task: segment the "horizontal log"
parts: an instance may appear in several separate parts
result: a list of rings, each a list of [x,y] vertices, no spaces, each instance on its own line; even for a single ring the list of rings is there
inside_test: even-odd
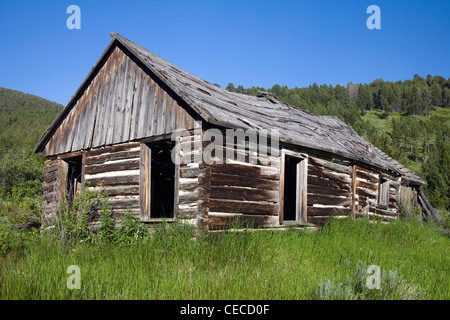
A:
[[[336,188],[332,188],[320,186],[312,185],[308,185],[307,189],[307,193],[310,194],[316,194],[320,195],[323,194],[327,195],[346,196],[350,196],[350,191]]]
[[[378,189],[378,184],[376,183],[368,182],[357,179],[356,181],[356,185],[359,187],[366,188],[377,191]]]
[[[321,177],[313,176],[308,176],[307,178],[308,188],[313,185],[326,187],[332,189],[336,189],[347,190],[347,191],[351,190],[351,184],[349,183],[345,183],[333,180],[328,180]]]
[[[278,204],[252,202],[234,201],[228,200],[224,200],[210,199],[209,204],[209,211],[215,212],[236,213],[258,214],[269,215],[277,215],[279,210],[278,209]]]
[[[381,220],[390,222],[397,219],[396,217],[391,216],[381,215],[371,212],[372,213],[360,212],[356,212],[355,215],[356,217],[361,218],[367,218],[370,220],[381,219]]]
[[[54,171],[48,174],[44,174],[44,182],[49,183],[53,182],[58,180],[59,176],[59,169],[58,171]]]
[[[91,150],[86,153],[86,158],[93,156],[96,156],[101,155],[107,153],[112,153],[124,151],[127,151],[131,149],[136,148],[140,146],[140,142],[136,142],[134,143],[130,143],[118,145],[110,146],[103,148],[95,149]]]
[[[178,144],[179,150],[183,152],[184,153],[189,153],[199,149],[202,147],[202,143],[201,140],[186,140],[188,141],[183,141]]]
[[[371,206],[369,208],[369,212],[378,213],[376,214],[388,216],[391,217],[398,217],[398,213],[394,211],[382,209]]]
[[[389,189],[389,194],[392,195],[396,196],[399,192],[399,190],[391,187]]]
[[[236,175],[242,177],[258,177],[266,179],[274,179],[279,180],[279,174],[266,175],[262,175],[261,172],[262,168],[257,166],[248,165],[232,164],[224,164],[222,165],[218,164],[214,164],[210,166],[211,170],[211,174],[215,174],[217,173],[221,174]]]
[[[59,168],[59,164],[57,163],[55,163],[50,165],[46,164],[45,163],[44,170],[44,174],[49,174],[58,170]]]
[[[206,150],[208,157],[211,157],[211,162],[215,162],[219,161],[222,162],[217,165],[226,164],[226,160],[237,161],[242,161],[243,163],[264,166],[268,165],[276,167],[279,167],[279,162],[278,158],[267,155],[263,155],[258,153],[254,154],[253,153],[251,158],[248,150],[244,151],[242,150],[227,148],[219,146],[210,146],[211,149]],[[231,156],[226,155],[228,151]],[[203,149],[204,154],[205,156],[205,149]],[[268,149],[268,153],[270,152]]]
[[[399,189],[400,185],[398,182],[394,181],[391,181],[389,182],[390,186],[391,187],[395,189]]]
[[[353,212],[351,210],[347,208],[331,207],[316,207],[308,206],[307,209],[307,215],[308,217],[315,216],[334,216],[349,215]]]
[[[195,168],[187,167],[180,167],[180,177],[183,178],[193,178],[197,177],[201,175],[205,175],[207,173],[207,169],[205,168],[193,167]]]
[[[372,191],[370,190],[357,187],[356,189],[356,193],[357,195],[366,197],[376,199],[378,198],[378,193],[376,191]]]
[[[179,185],[179,189],[183,191],[190,191],[194,190],[200,186],[199,182],[197,181],[195,182],[190,182],[180,183]]]
[[[114,208],[110,211],[112,211],[113,216],[115,219],[120,218],[130,213],[135,216],[138,217],[140,217],[140,208],[132,208],[124,209]]]
[[[321,166],[337,172],[348,174],[352,173],[351,172],[351,168],[350,167],[335,163],[330,161],[312,157],[309,157],[308,160],[310,164],[315,165]]]
[[[219,186],[210,186],[210,199],[225,199],[229,200],[252,201],[256,201],[279,202],[279,190],[267,190],[259,188],[255,189],[241,188],[237,187]]]
[[[44,197],[47,194],[49,194],[53,192],[59,192],[59,188],[56,183],[51,183],[53,184],[48,184],[44,186],[43,187]]]
[[[90,186],[94,187],[98,185],[107,186],[128,185],[139,185],[139,175],[134,175],[130,176],[124,176],[106,177],[96,178],[86,179]]]
[[[215,174],[211,174],[210,178],[210,182],[211,186],[235,186],[244,187],[259,188],[269,190],[279,190],[279,182],[276,180],[259,178],[251,177],[247,177],[243,178],[235,175],[220,174],[216,173]]]
[[[204,219],[204,224],[208,226],[210,230],[214,230],[228,228],[233,226],[242,227],[270,227],[277,223],[278,218],[275,216],[260,215],[256,215],[238,214],[240,215],[224,216],[209,216]]]
[[[200,163],[202,159],[201,154],[198,152],[194,153],[186,154],[181,155],[179,159],[179,163],[182,165],[186,165],[191,164]]]
[[[51,166],[57,164],[58,164],[58,159],[56,158],[54,159],[46,159],[44,162],[45,166],[48,167],[46,166]]]
[[[137,150],[133,151],[125,151],[107,154],[105,154],[97,156],[87,156],[86,159],[86,164],[87,166],[92,165],[106,163],[104,162],[110,161],[139,158],[140,154],[140,150]]]
[[[55,192],[50,193],[46,193],[44,196],[44,201],[48,203],[54,202],[57,203],[61,200],[61,196],[60,193],[55,191]]]
[[[108,203],[112,209],[116,209],[123,208],[125,209],[129,207],[132,208],[138,208],[140,207],[140,203],[139,198],[124,198],[116,199],[112,198],[114,199],[109,199]]]
[[[139,195],[139,186],[137,185],[121,185],[117,186],[106,186],[108,187],[103,186],[95,188],[96,190],[103,191],[112,197],[115,196]]]
[[[179,204],[183,204],[195,202],[199,200],[203,200],[204,198],[204,192],[203,188],[199,188],[192,192],[184,192],[179,194],[178,197],[178,202]]]
[[[398,205],[395,203],[390,202],[388,206],[388,208],[391,210],[395,210],[395,212],[398,208]]]
[[[200,207],[195,207],[191,208],[182,208],[178,209],[177,213],[177,217],[180,218],[193,218],[199,216],[203,216],[204,214],[204,210]]]
[[[322,167],[308,164],[308,175],[320,177],[325,178],[336,181],[347,183],[351,183],[351,179],[350,175],[341,173],[332,172]]]
[[[227,132],[223,130],[222,129],[221,134],[222,139],[220,139],[220,135],[217,141],[213,139],[209,139],[205,136],[202,138],[207,140],[201,142],[205,145],[211,143],[211,141],[216,142],[216,143],[229,148],[249,148],[249,137],[246,137],[246,139],[238,139],[235,135],[232,140],[231,138],[227,136]],[[266,146],[270,149],[271,144],[270,140],[270,136],[267,137],[267,141],[263,144],[261,139],[261,143],[258,142],[258,136],[256,131],[255,130],[253,137],[256,138],[255,141],[257,145]],[[231,129],[229,130],[233,130],[235,129]],[[245,132],[244,130],[244,134],[245,136]]]
[[[308,195],[307,197],[307,201],[308,205],[320,204],[322,205],[343,206],[347,206],[351,205],[352,201],[348,197],[344,198],[335,197],[324,195]]]
[[[109,172],[128,170],[135,170],[139,169],[139,159],[135,160],[133,160],[122,162],[111,163],[86,166],[85,170],[85,174],[95,174]]]
[[[337,217],[335,216],[310,216],[312,217],[308,217],[307,222],[313,224],[320,226],[321,226],[325,225],[328,220],[334,219]],[[349,216],[344,217],[347,218],[349,218]]]
[[[356,171],[356,176],[362,179],[368,180],[369,181],[373,183],[378,183],[378,176],[373,173],[369,173],[365,171],[360,170],[359,167],[358,167]]]

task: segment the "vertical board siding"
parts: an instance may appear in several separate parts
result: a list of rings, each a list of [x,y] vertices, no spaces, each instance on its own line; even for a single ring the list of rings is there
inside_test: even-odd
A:
[[[194,129],[194,119],[178,101],[164,89],[148,74],[120,49],[116,46],[101,68],[47,143],[44,151],[46,156],[92,149],[105,146],[123,143],[148,137],[170,133],[177,129]]]

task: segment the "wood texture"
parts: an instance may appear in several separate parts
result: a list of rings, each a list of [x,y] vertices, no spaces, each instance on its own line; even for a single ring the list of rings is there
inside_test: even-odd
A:
[[[141,215],[141,219],[147,219],[151,217],[150,213],[151,207],[151,154],[151,150],[146,144],[141,144],[140,161],[140,178],[139,191],[140,201]]]
[[[71,110],[61,123],[49,140],[45,150],[47,156],[95,148],[173,132],[176,129],[192,129],[194,125],[194,118],[186,111],[186,107],[160,86],[154,78],[136,64],[134,60],[117,47],[116,47],[90,84],[73,106]]]

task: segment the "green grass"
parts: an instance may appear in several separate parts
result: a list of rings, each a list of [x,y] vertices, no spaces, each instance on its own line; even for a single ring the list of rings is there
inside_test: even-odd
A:
[[[371,122],[377,128],[383,132],[388,132],[392,131],[391,123],[391,119],[395,118],[399,118],[402,117],[402,113],[394,112],[393,112],[389,114],[389,118],[385,119],[382,119],[381,117],[384,111],[380,110],[374,110],[370,111],[366,111],[365,115],[361,117],[363,120],[367,120]]]
[[[165,231],[161,230],[140,244],[129,247],[117,247],[109,244],[95,245],[83,242],[65,248],[55,241],[42,236],[37,236],[0,258],[0,299],[318,299],[317,287],[329,279],[337,284],[352,280],[360,265],[378,265],[383,272],[395,271],[402,280],[419,295],[414,298],[425,299],[450,299],[450,261],[449,238],[417,222],[398,221],[391,224],[372,223],[361,221],[342,220],[335,222],[321,231],[310,234],[298,230],[211,234],[207,236],[194,238],[190,230],[176,226]],[[66,271],[69,265],[78,265],[81,271],[81,289],[69,290],[66,285],[69,275]],[[393,299],[410,298],[399,289],[392,294],[381,297]]]
[[[448,108],[440,108],[440,107],[436,109],[438,110],[434,110],[430,111],[430,116],[436,116],[442,118],[447,119],[448,122],[450,122],[450,109]]]
[[[374,124],[377,128],[383,132],[391,132],[392,130],[391,123],[391,119],[396,119],[400,118],[404,116],[402,112],[394,112],[390,113],[388,119],[382,119],[383,110],[373,110],[371,111],[367,111],[362,118],[363,120],[367,120]],[[414,116],[413,117],[422,119],[426,121],[430,121],[431,117],[433,116],[445,119],[450,122],[450,108],[442,108],[440,107],[435,110],[431,110],[428,117]]]

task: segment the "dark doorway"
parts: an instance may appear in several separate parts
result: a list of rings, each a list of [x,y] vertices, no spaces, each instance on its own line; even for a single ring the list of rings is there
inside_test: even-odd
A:
[[[82,157],[76,157],[65,159],[64,160],[67,164],[67,199],[70,206],[71,206],[76,196],[80,194],[82,189]]]
[[[152,218],[174,218],[174,200],[175,166],[172,160],[171,153],[175,143],[171,141],[165,141],[163,142],[153,143],[148,145],[151,151],[151,198],[150,205],[151,203],[150,216]]]
[[[302,159],[286,155],[285,157],[284,170],[284,191],[283,214],[283,221],[297,221],[298,196],[299,191],[298,186],[299,173],[298,171],[299,165]]]

